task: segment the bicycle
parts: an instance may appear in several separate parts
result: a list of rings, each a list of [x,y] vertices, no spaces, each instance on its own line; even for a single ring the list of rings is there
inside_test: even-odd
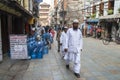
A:
[[[115,44],[120,44],[120,37],[118,33],[116,36],[115,42],[117,43]]]
[[[112,38],[110,34],[105,35],[104,33],[104,36],[102,40],[103,44],[106,45],[108,45],[111,41],[112,43]]]

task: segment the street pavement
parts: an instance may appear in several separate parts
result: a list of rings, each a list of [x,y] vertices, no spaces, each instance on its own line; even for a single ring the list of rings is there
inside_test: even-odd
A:
[[[10,60],[7,56],[1,64],[0,62],[0,80],[120,80],[120,45],[118,45],[113,42],[108,45],[103,45],[102,41],[100,40],[95,39],[91,38],[84,38],[84,45],[81,57],[81,78],[78,79],[74,76],[72,68],[72,62],[70,65],[70,70],[66,69],[65,65],[65,61],[62,59],[61,58],[60,53],[57,52],[57,44],[55,40],[53,45],[52,43],[52,48],[49,52],[49,54],[44,55],[43,59],[27,60]]]

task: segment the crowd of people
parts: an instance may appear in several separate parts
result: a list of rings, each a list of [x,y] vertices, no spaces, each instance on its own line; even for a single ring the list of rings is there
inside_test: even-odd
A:
[[[51,49],[51,45],[53,42],[53,38],[55,33],[53,29],[48,26],[45,26],[43,27],[39,25],[38,27],[33,27],[31,28],[31,32],[28,36],[28,42],[27,40],[28,46],[28,53],[31,59],[42,58],[44,54],[47,54],[49,49]]]
[[[65,26],[63,27],[58,27],[56,31],[57,32],[56,36],[56,40],[58,44],[56,45],[58,45],[58,49],[57,51],[61,53],[61,58],[65,60],[66,64],[66,68],[69,69],[70,67],[70,62],[72,61],[74,63],[73,67],[74,75],[78,78],[80,78],[81,62],[81,55],[83,47],[83,36],[88,37],[92,36],[92,37],[96,38],[101,39],[102,33],[103,31],[104,33],[104,31],[101,26],[95,24],[95,25],[88,24],[85,28],[85,26],[79,27],[79,22],[76,18],[74,21],[73,19],[72,27]],[[30,36],[28,37],[34,37],[34,36],[36,37],[38,42],[39,42],[39,40],[45,41],[46,45],[51,49],[51,44],[52,44],[54,40],[52,39],[55,37],[55,33],[54,29],[50,28],[52,27],[46,26],[43,27],[39,25],[37,28],[32,28],[32,32]]]
[[[81,28],[82,26],[81,30],[83,34],[84,37],[93,37],[99,39],[101,39],[102,35],[103,30],[104,31],[101,26],[100,26],[96,24],[87,24],[87,26],[82,25]]]
[[[77,78],[80,78],[81,62],[81,54],[83,46],[82,32],[81,31],[79,28],[79,22],[76,18],[74,21],[73,19],[72,27],[69,27],[65,26],[61,28],[60,26],[57,30],[57,32],[56,39],[58,43],[58,52],[62,53],[61,54],[61,58],[65,60],[66,64],[66,68],[69,69],[70,67],[70,62],[73,62],[74,64],[73,68],[74,74]],[[50,50],[51,48],[51,44],[53,43],[53,39],[55,35],[55,33],[53,29],[48,26],[43,26],[45,27],[39,26],[37,28],[33,27],[35,28],[32,28],[32,34],[28,37],[35,37],[38,44],[39,42],[40,44],[40,40],[44,41],[45,42],[44,47],[44,49],[47,45],[49,48]],[[38,47],[39,49],[41,48],[39,47]]]

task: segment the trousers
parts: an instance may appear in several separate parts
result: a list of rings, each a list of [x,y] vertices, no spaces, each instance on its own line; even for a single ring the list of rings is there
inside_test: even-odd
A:
[[[80,73],[81,65],[81,59],[80,61],[81,56],[80,58],[81,54],[79,53],[67,53],[67,55],[65,55],[66,58],[64,58],[66,62],[67,65],[69,65],[70,61],[73,61],[74,65],[73,66],[73,71],[76,73]],[[66,57],[66,56],[67,56],[68,57]],[[71,57],[72,57],[72,58],[71,59]]]

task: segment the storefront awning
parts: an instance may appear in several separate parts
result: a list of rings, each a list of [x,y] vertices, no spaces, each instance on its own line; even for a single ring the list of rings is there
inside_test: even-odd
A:
[[[102,16],[98,18],[100,19],[109,19],[116,18],[120,18],[120,14],[115,14],[117,15],[112,15]]]
[[[87,20],[85,21],[87,22],[92,23],[96,23],[100,20],[98,19],[89,19]]]

